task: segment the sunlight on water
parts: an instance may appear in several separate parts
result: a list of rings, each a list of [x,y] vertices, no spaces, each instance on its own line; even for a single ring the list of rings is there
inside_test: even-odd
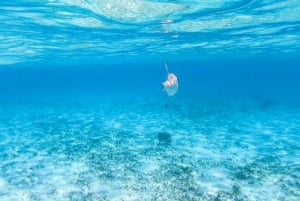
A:
[[[300,16],[300,2],[296,0],[281,1],[263,0],[205,1],[201,0],[185,1],[131,0],[126,1],[120,0],[114,1],[98,0],[94,1],[74,0],[50,0],[46,1],[34,1],[0,2],[1,23],[0,30],[0,64],[6,64],[39,60],[47,60],[53,56],[58,60],[68,57],[77,60],[91,58],[98,60],[111,56],[117,56],[128,52],[132,56],[160,58],[161,57],[175,58],[187,52],[196,58],[208,58],[217,54],[227,58],[238,53],[242,56],[261,55],[298,55],[300,47],[300,30],[299,26]]]

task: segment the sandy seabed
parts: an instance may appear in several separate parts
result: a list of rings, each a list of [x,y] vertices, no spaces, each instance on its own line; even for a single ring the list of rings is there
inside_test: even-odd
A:
[[[14,106],[4,105],[0,110],[0,200],[7,201],[64,200],[135,201],[140,200],[147,201],[252,200],[277,200],[296,201],[300,198],[300,108],[274,105],[264,106],[255,103],[195,104],[180,105],[172,103],[166,111],[154,102],[140,102],[128,103],[124,105],[100,104],[85,105],[81,104],[55,105],[50,104]]]

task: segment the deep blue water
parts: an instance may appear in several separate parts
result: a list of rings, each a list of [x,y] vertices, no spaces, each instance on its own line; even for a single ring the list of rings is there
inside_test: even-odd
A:
[[[109,1],[70,0],[24,1],[0,2],[0,200],[89,200],[130,201],[145,200],[150,201],[235,200],[300,200],[300,194],[300,14],[300,2],[296,0],[277,1],[273,0],[173,1],[145,0]],[[164,61],[168,61],[170,72],[175,73],[179,80],[178,92],[169,99],[169,105],[165,107],[167,95],[162,90],[161,86],[166,77]]]

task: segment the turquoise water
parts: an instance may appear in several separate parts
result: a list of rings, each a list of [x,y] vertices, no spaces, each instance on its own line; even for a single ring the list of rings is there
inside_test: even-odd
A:
[[[49,200],[156,201],[241,200],[246,201],[275,200],[296,201],[300,199],[300,48],[300,2],[296,0],[277,1],[273,0],[189,1],[129,0],[125,1],[85,0],[67,0],[23,1],[0,2],[0,201]],[[167,96],[160,87],[166,76],[164,61],[168,61],[170,72],[175,73],[179,80],[178,92],[170,98],[167,109],[165,103]]]

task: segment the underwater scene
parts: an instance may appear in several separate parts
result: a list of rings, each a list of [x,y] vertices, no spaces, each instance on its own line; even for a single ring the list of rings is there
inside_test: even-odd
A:
[[[13,0],[15,1],[0,1],[0,201],[215,201],[300,201],[300,0],[130,0]]]

